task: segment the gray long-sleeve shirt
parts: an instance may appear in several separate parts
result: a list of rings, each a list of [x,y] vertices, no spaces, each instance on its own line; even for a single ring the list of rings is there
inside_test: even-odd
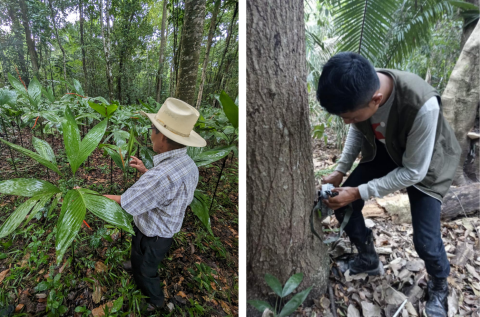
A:
[[[405,153],[403,154],[402,161],[403,167],[398,167],[383,177],[369,181],[368,183],[358,186],[362,200],[367,200],[371,197],[382,197],[397,190],[411,186],[422,181],[426,175],[430,164],[433,152],[438,116],[440,109],[437,98],[433,96],[424,104],[418,112],[411,130],[408,135]],[[358,157],[364,137],[362,133],[353,125],[351,125],[348,133],[343,151],[336,170],[345,174],[351,167],[356,158]],[[375,132],[376,138],[385,144],[385,138],[384,138],[388,116],[393,100],[394,93],[392,93],[389,99],[371,118],[372,126]]]

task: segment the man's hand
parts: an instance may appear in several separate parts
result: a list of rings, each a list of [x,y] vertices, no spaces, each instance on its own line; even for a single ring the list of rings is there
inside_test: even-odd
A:
[[[119,195],[102,195],[105,197],[115,201],[116,202],[120,205],[121,205],[121,196]]]
[[[138,170],[139,172],[144,173],[148,171],[141,160],[134,156],[131,156],[132,159],[131,160],[128,165]]]
[[[361,197],[358,188],[359,187],[343,187],[339,188],[336,188],[331,191],[340,193],[336,197],[331,197],[327,200],[322,200],[331,210],[336,210],[347,205],[352,202],[362,198]]]
[[[331,184],[335,187],[339,187],[342,182],[344,175],[344,174],[338,171],[335,171],[328,176],[322,177],[322,184]]]

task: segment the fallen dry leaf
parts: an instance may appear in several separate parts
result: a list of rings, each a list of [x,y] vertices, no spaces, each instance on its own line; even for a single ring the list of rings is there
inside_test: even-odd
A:
[[[10,269],[9,269],[2,271],[0,274],[0,284],[1,284],[8,273],[9,273]]]
[[[468,272],[476,278],[477,278],[478,281],[480,281],[480,275],[476,272],[475,268],[468,264],[466,264],[466,269],[467,267]]]
[[[101,300],[102,296],[102,292],[101,288],[96,281],[94,289],[95,287],[95,289],[92,295],[92,299],[97,305]]]
[[[107,271],[108,269],[108,268],[103,262],[99,261],[98,260],[95,264],[95,271],[98,273],[102,273]]]
[[[182,298],[187,298],[187,295],[182,291],[180,291],[176,294],[179,296],[184,297]]]
[[[109,302],[96,308],[91,311],[93,312],[91,312],[94,317],[100,317],[105,316],[104,310],[105,306],[107,306],[111,309],[113,306],[113,302]]]
[[[223,301],[220,300],[220,303],[222,308],[225,312],[226,313],[229,315],[232,314],[231,311],[230,307]]]
[[[359,310],[353,305],[351,303],[348,307],[347,313],[347,317],[361,317]]]
[[[25,304],[18,304],[15,309],[15,313],[18,313],[23,309],[24,305]]]
[[[362,306],[362,312],[364,316],[375,317],[380,317],[382,316],[380,307],[371,303],[364,301],[363,300],[361,304]]]

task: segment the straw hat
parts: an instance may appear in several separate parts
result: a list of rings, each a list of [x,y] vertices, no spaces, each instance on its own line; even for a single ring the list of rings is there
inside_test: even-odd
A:
[[[167,98],[164,103],[156,114],[146,113],[142,111],[140,113],[145,116],[147,116],[159,131],[168,138],[176,142],[187,146],[198,147],[202,147],[206,146],[206,141],[197,133],[192,130],[199,117],[199,112],[193,107],[181,100],[173,98]]]

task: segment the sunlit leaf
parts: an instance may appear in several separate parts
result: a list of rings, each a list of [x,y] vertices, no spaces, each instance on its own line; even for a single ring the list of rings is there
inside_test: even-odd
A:
[[[38,154],[54,164],[57,165],[56,159],[53,150],[49,144],[49,143],[44,140],[39,139],[35,137],[32,137],[32,144]]]
[[[56,255],[57,265],[61,263],[64,254],[74,239],[81,226],[83,220],[84,220],[86,212],[86,206],[78,190],[69,190],[66,195],[63,202],[60,216],[57,222],[56,251]]]
[[[305,300],[310,292],[312,288],[313,287],[309,287],[309,288],[303,291],[296,294],[287,302],[278,316],[283,317],[291,315]]]
[[[296,288],[297,288],[303,279],[303,273],[297,273],[290,277],[283,288],[281,297],[284,297],[288,295]]]
[[[16,208],[16,209],[7,219],[0,228],[0,238],[3,238],[8,235],[12,233],[21,223],[40,198],[36,196],[31,198]]]
[[[95,192],[83,189],[79,189],[79,191],[82,195],[87,209],[98,217],[113,225],[118,227],[130,233],[134,234],[131,224],[133,217],[124,211],[119,204],[114,201],[99,194]]]
[[[59,193],[60,191],[57,187],[50,183],[46,181],[30,178],[18,178],[2,181],[0,181],[0,193],[7,195],[11,195],[27,197],[32,197],[36,195],[42,194],[55,193]]]

